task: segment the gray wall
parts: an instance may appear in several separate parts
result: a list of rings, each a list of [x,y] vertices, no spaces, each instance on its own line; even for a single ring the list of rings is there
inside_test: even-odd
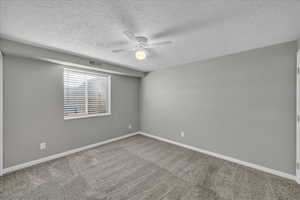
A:
[[[95,143],[139,130],[139,92],[140,80],[136,78],[114,75],[112,75],[112,116],[107,116],[83,119],[77,119],[64,121],[63,106],[63,67],[59,65],[37,60],[7,55],[4,55],[4,167],[8,167],[57,153]],[[40,142],[47,142],[47,151],[40,151],[39,146]],[[130,122],[133,127],[131,130],[127,129]]]
[[[150,73],[142,80],[140,105],[141,109],[141,130],[145,132],[221,154],[278,170],[291,174],[295,174],[296,148],[295,144],[296,132],[295,128],[296,100],[296,58],[297,42],[289,42],[282,44],[209,60],[204,62],[198,62]],[[185,131],[185,138],[180,137],[180,130]]]
[[[127,68],[123,66],[108,63],[104,61],[93,58],[88,57],[71,52],[65,51],[58,49],[41,46],[37,44],[26,44],[14,41],[3,39],[0,36],[0,47],[1,51],[5,54],[15,55],[25,57],[46,61],[59,64],[63,63],[64,64],[66,63],[71,66],[78,67],[83,67],[85,68],[90,67],[96,69],[100,71],[106,72],[114,74],[120,74],[130,76],[139,77],[143,77],[144,73],[143,72]],[[94,65],[89,64],[91,60],[96,62],[98,64]]]

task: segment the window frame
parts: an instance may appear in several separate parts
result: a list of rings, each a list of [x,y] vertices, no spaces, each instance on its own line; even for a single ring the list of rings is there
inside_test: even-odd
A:
[[[77,116],[67,117],[64,116],[64,120],[82,119],[89,118],[100,117],[104,116],[108,116],[112,114],[111,111],[111,75],[97,72],[92,71],[88,70],[83,70],[66,67],[64,67],[63,70],[63,90],[64,88],[64,71],[67,70],[77,72],[79,72],[93,74],[100,76],[106,77],[107,79],[107,101],[108,105],[107,108],[107,112],[103,113],[95,114],[89,114],[81,116]],[[65,97],[64,91],[63,93],[63,97]]]

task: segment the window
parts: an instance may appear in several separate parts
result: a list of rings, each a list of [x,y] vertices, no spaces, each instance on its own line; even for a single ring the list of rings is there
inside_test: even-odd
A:
[[[65,68],[64,71],[64,119],[84,118],[89,117],[108,115],[110,114],[110,76],[102,74],[89,72],[90,71],[82,71]]]

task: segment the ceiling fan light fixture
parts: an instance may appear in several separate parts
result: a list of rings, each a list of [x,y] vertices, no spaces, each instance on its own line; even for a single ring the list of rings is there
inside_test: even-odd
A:
[[[141,60],[145,59],[146,57],[146,51],[144,50],[137,50],[135,53],[135,55],[136,59]]]
[[[166,45],[172,44],[172,41],[168,41],[154,42],[148,43],[148,38],[144,36],[137,36],[133,33],[127,30],[123,32],[129,41],[130,41],[134,42],[135,46],[130,48],[119,49],[115,49],[111,51],[114,53],[127,52],[131,52],[135,57],[138,60],[143,60],[147,58],[147,56],[151,55],[151,51],[148,50],[148,49]]]

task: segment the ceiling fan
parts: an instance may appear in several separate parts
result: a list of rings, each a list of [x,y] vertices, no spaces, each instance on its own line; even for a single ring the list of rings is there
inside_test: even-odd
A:
[[[154,43],[148,43],[148,38],[144,36],[137,36],[131,32],[129,31],[123,31],[124,35],[131,41],[135,43],[135,47],[122,49],[118,49],[112,50],[113,53],[117,53],[122,52],[131,51],[135,52],[135,55],[136,59],[141,60],[145,59],[149,53],[150,52],[146,49],[154,48],[158,46],[168,45],[172,43],[172,41],[166,41]]]

